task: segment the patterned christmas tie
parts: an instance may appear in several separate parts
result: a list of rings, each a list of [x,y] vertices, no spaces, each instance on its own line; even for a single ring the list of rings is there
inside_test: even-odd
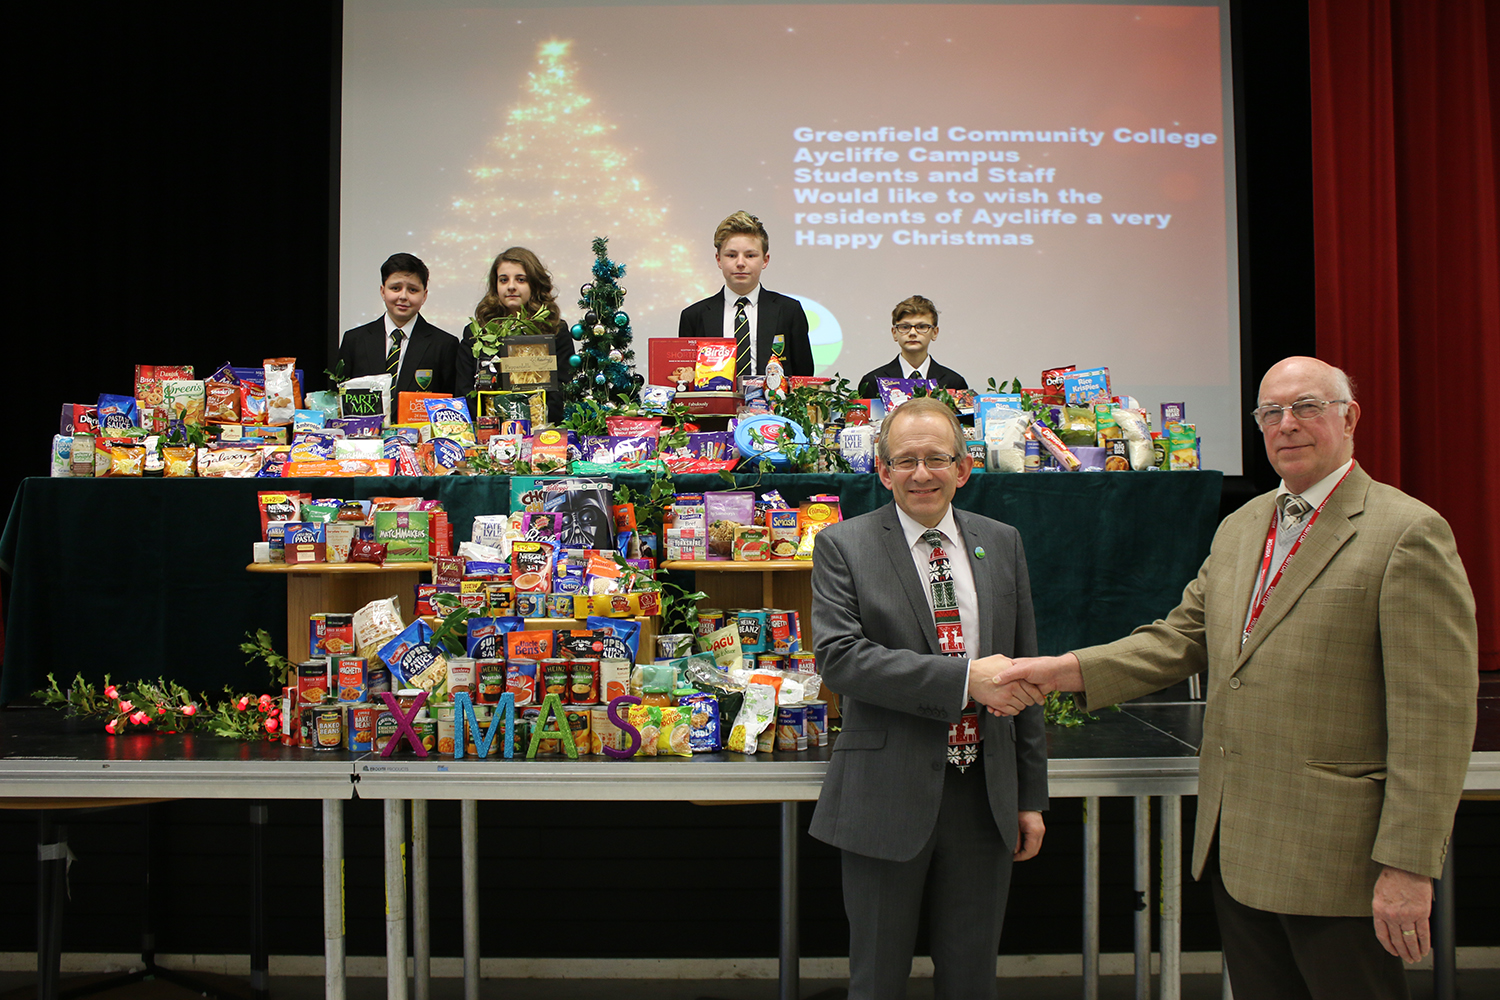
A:
[[[1280,517],[1280,524],[1283,529],[1289,529],[1304,519],[1313,509],[1311,504],[1298,494],[1283,494],[1278,496],[1276,502]]]
[[[936,529],[929,529],[921,536],[931,547],[929,562],[929,582],[940,651],[951,656],[967,656],[949,557],[942,546],[943,534]],[[977,708],[971,699],[965,706],[960,721],[950,725],[947,752],[948,762],[958,767],[961,772],[977,761],[979,737]]]
[[[391,344],[386,361],[386,372],[394,377],[397,375],[400,363],[400,347],[403,336],[402,330],[397,329],[391,333]]]
[[[746,309],[749,304],[749,299],[742,296],[736,301],[733,327],[736,344],[736,385],[740,385],[743,379],[753,374],[749,333],[749,323]]]

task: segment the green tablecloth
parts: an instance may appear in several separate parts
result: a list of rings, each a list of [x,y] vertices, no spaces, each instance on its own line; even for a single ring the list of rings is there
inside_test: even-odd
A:
[[[442,500],[452,517],[457,541],[467,540],[473,515],[508,512],[511,482],[505,477],[290,480],[162,479],[25,479],[0,537],[0,568],[11,572],[0,704],[18,700],[44,684],[49,670],[65,683],[78,671],[93,680],[168,676],[195,690],[263,689],[266,675],[261,664],[247,665],[237,647],[247,632],[263,627],[285,648],[285,577],[245,572],[260,534],[256,497],[259,491],[284,488],[347,498],[418,495]],[[1055,652],[1116,637],[1170,610],[1206,555],[1217,520],[1222,476],[1217,472],[975,475],[957,497],[956,505],[1016,525],[1026,545],[1042,652]],[[875,475],[811,475],[763,476],[756,490],[778,489],[790,503],[821,492],[840,495],[846,517],[873,509],[891,500]],[[681,476],[680,491],[726,489],[718,476]],[[616,481],[643,488],[649,478],[627,474]]]

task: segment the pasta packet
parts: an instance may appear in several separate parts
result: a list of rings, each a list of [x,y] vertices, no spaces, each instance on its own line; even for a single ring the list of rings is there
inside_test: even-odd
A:
[[[752,683],[746,685],[744,699],[725,745],[729,750],[749,754],[755,753],[757,740],[760,734],[768,728],[774,718],[776,706],[775,691],[767,685]]]
[[[629,707],[628,718],[629,724],[639,732],[641,741],[638,753],[647,756],[654,756],[658,755],[660,736],[663,723],[662,708],[658,706],[637,704]]]
[[[691,711],[676,707],[660,707],[661,721],[658,739],[658,755],[667,755],[691,757],[693,753],[691,735]]]
[[[447,689],[447,662],[445,654],[431,642],[434,633],[431,627],[419,618],[380,647],[379,656],[388,666],[394,679],[402,686],[428,691],[434,700],[441,700]]]
[[[404,627],[399,613],[397,597],[373,600],[352,615],[357,654],[368,658],[376,656],[384,645],[401,633]],[[355,561],[353,550],[351,548],[351,561]],[[355,548],[362,543],[355,541]]]

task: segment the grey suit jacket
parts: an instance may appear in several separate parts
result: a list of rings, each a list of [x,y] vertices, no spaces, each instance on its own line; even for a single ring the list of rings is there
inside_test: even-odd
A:
[[[918,575],[893,504],[825,529],[816,540],[812,578],[812,623],[817,661],[827,686],[840,694],[843,724],[810,828],[811,835],[842,849],[877,858],[900,861],[915,857],[932,833],[941,803],[949,724],[959,720],[969,660],[941,654],[924,581]],[[970,512],[953,510],[974,573],[981,624],[977,655],[1035,656],[1037,646],[1029,580],[1019,533],[1012,527]],[[1013,719],[981,714],[985,774],[993,817],[1007,847],[1014,849],[1018,830],[1017,811],[1047,809],[1046,747],[1041,708],[1032,707]]]

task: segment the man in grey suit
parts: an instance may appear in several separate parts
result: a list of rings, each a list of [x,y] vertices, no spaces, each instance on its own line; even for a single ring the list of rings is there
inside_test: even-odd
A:
[[[968,1000],[995,996],[998,945],[1012,863],[1036,855],[1045,832],[1041,813],[1048,805],[1042,710],[994,680],[1012,656],[1034,655],[1036,636],[1026,564],[1018,532],[1008,525],[951,507],[952,497],[972,471],[961,428],[951,410],[935,399],[919,398],[905,403],[886,419],[878,452],[880,479],[894,493],[894,504],[830,527],[817,537],[811,585],[817,660],[828,687],[840,694],[844,722],[809,832],[842,850],[845,904],[851,928],[849,996],[854,1000],[905,997],[922,899],[927,896],[936,997]],[[1018,714],[1005,719],[981,709],[986,706]]]

